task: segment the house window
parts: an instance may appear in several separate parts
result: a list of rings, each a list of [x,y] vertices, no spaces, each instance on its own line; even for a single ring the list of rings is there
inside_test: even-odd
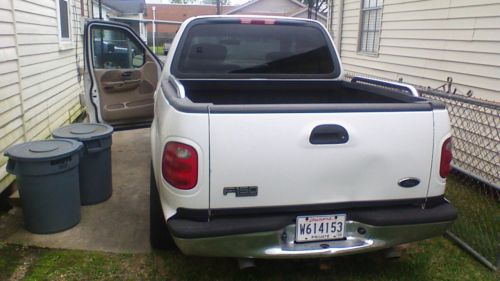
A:
[[[59,33],[59,37],[61,41],[69,41],[70,39],[70,27],[71,29],[70,20],[70,4],[69,0],[57,0],[58,4],[58,13]]]
[[[369,53],[378,53],[380,39],[382,11],[383,4],[383,0],[362,0],[361,19],[361,26],[359,40],[359,51]]]

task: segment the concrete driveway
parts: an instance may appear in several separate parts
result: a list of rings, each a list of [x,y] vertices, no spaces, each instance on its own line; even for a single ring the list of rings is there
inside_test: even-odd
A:
[[[30,233],[23,228],[22,210],[18,207],[14,208],[6,215],[0,216],[0,240],[19,244],[53,248],[93,250],[126,253],[150,252],[149,237],[149,178],[150,154],[149,129],[140,129],[136,130],[115,132],[113,136],[112,154],[113,186],[113,196],[105,202],[95,205],[81,207],[81,222],[76,226],[60,233],[39,235]]]

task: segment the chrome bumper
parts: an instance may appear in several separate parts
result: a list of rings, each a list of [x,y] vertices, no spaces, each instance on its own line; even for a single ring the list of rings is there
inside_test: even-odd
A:
[[[320,242],[295,243],[295,224],[289,225],[282,230],[223,236],[203,238],[197,238],[187,239],[174,237],[175,242],[181,251],[187,255],[200,256],[277,259],[282,258],[314,258],[338,256],[372,251],[387,248],[409,242],[421,240],[443,234],[453,221],[421,224],[390,226],[374,226],[354,221],[346,221],[346,240]]]

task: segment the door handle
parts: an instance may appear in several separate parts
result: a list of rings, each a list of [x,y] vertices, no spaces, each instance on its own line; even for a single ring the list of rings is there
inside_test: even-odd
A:
[[[131,71],[124,71],[126,72],[122,72],[121,76],[124,77],[129,77],[133,74],[132,73]]]
[[[349,139],[349,135],[346,129],[340,125],[332,124],[327,124],[321,125],[315,127],[312,131],[309,140],[311,144],[319,144],[317,145],[326,144],[340,144],[347,143]]]

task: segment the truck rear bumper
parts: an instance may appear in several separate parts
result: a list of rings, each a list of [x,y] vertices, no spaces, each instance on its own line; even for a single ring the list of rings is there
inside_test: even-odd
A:
[[[351,211],[345,211],[347,215],[345,232],[346,238],[342,240],[301,243],[295,243],[295,223],[290,223],[277,229],[270,230],[272,223],[262,227],[263,231],[254,231],[246,233],[239,233],[234,229],[241,225],[245,225],[246,219],[251,224],[251,219],[243,217],[234,217],[226,221],[228,232],[236,234],[223,235],[218,225],[213,223],[217,220],[209,222],[181,221],[169,220],[168,226],[179,249],[186,255],[249,258],[310,258],[327,257],[361,253],[387,248],[409,242],[421,240],[442,234],[450,225],[456,217],[456,210],[447,202],[433,208],[423,210],[415,206],[405,208],[406,212],[393,208],[386,208],[374,210],[365,210],[375,221],[359,215],[350,216]],[[402,218],[411,214],[421,217],[424,212],[426,221],[410,217],[406,217],[408,222],[418,221],[418,223],[387,225],[387,221],[394,221],[394,217]],[[201,235],[189,235],[185,230],[189,228],[195,231],[201,224],[211,229],[207,232],[201,231]],[[388,216],[390,209],[396,212]],[[233,225],[229,222],[234,219]],[[211,231],[216,236],[210,235]],[[274,223],[275,228],[279,225]]]

